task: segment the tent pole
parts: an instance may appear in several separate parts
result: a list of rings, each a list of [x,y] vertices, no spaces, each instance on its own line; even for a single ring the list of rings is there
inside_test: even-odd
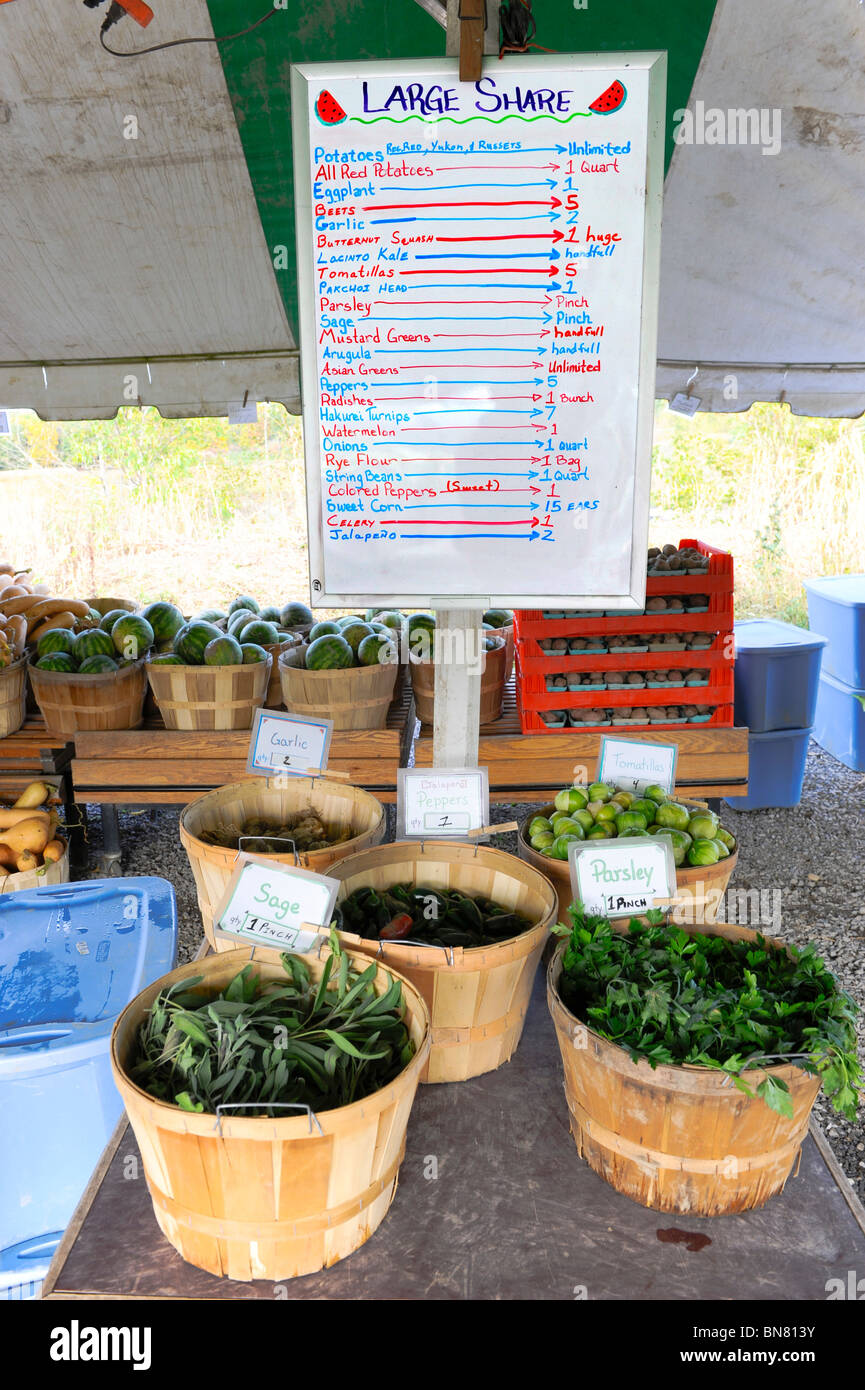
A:
[[[478,608],[457,608],[436,611],[433,766],[445,768],[468,768],[478,766],[481,669],[483,664],[482,635],[483,610]]]

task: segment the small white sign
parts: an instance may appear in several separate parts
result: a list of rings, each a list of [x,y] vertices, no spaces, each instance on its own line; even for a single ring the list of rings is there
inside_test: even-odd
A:
[[[397,807],[397,838],[460,838],[485,827],[489,821],[489,793],[488,768],[460,769],[437,769],[398,769]]]
[[[258,423],[258,405],[257,401],[235,401],[228,403],[228,423],[234,425],[253,423]]]
[[[660,744],[602,736],[598,766],[598,781],[626,790],[644,791],[647,786],[658,785],[669,795],[674,790],[678,747],[674,744]]]
[[[681,413],[692,419],[695,415],[701,403],[701,398],[694,397],[681,392],[674,395],[669,402],[669,408],[677,413]]]
[[[671,842],[664,836],[630,836],[620,840],[572,842],[569,847],[569,866],[574,899],[582,904],[586,911],[615,918],[641,914],[651,908],[655,899],[675,897],[676,875]]]
[[[334,725],[332,720],[307,718],[288,713],[270,711],[262,708],[256,711],[253,721],[247,767],[248,772],[269,777],[284,774],[293,776],[316,775],[323,773],[327,765],[330,743]]]
[[[217,935],[244,943],[297,953],[309,951],[319,939],[319,933],[309,928],[330,928],[339,881],[303,869],[277,864],[260,857],[239,853],[237,866],[228,886],[225,896],[214,914],[214,928]]]

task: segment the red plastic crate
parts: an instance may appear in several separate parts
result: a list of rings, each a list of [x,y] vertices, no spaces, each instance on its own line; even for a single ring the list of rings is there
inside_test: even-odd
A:
[[[527,638],[517,643],[517,653],[522,676],[536,675],[541,676],[579,672],[687,669],[717,669],[734,666],[733,638],[727,633],[719,633],[711,647],[706,649],[665,652],[640,652],[585,654],[548,654],[541,649],[537,639]]]
[[[625,726],[603,725],[585,725],[573,726],[569,724],[562,728],[552,728],[546,725],[536,711],[525,708],[518,694],[517,701],[522,730],[524,734],[542,733],[547,734],[561,734],[585,732],[605,733],[615,735],[628,732]],[[687,723],[665,724],[656,722],[644,725],[633,724],[626,727],[639,734],[642,730],[665,730],[672,734],[683,729],[718,727],[734,727],[733,704],[718,705],[710,719],[699,723]],[[555,708],[565,708],[560,702]],[[699,703],[708,703],[702,699]]]
[[[609,708],[626,708],[690,704],[719,705],[734,702],[733,669],[722,669],[710,674],[709,684],[701,686],[667,687],[657,689],[641,688],[564,690],[550,691],[546,689],[543,676],[533,675],[521,677],[517,686],[522,708],[533,711],[600,707]]]
[[[679,575],[675,572],[665,575],[647,575],[647,597],[694,593],[734,593],[734,564],[732,554],[694,539],[680,539],[678,548],[687,547],[695,549],[710,557],[709,569],[705,575]]]

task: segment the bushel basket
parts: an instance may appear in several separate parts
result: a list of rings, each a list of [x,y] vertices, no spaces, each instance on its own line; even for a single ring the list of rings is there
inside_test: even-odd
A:
[[[266,662],[227,666],[166,665],[147,663],[147,675],[151,689],[166,728],[174,730],[239,730],[251,728],[255,710],[262,706],[267,694],[272,662],[269,655]]]
[[[47,731],[52,734],[73,735],[80,731],[103,731],[136,729],[142,723],[144,702],[147,686],[144,660],[139,660],[116,671],[89,675],[39,669],[36,665],[30,665],[30,680],[35,697],[45,721]]]

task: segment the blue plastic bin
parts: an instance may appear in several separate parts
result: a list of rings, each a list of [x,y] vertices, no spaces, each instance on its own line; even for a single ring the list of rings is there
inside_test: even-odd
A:
[[[116,1017],[145,986],[174,967],[178,926],[172,884],[154,877],[86,881],[0,896],[0,1300],[38,1297],[53,1251],[124,1108],[112,1079],[109,1056],[110,1035]]]
[[[817,634],[784,622],[768,619],[735,623],[735,696],[734,721],[737,726],[746,726],[755,733],[809,728],[814,722],[822,655],[827,639]]]
[[[828,643],[823,655],[823,670],[855,689],[865,688],[865,574],[817,578],[805,581],[808,603],[809,625],[826,635]]]
[[[739,810],[792,807],[800,803],[809,741],[814,731],[810,728],[749,734],[749,792],[747,796],[724,798],[732,808]]]
[[[853,688],[828,673],[823,673],[820,680],[814,734],[817,743],[854,771],[865,771],[865,708],[862,703],[865,698],[865,690]]]

